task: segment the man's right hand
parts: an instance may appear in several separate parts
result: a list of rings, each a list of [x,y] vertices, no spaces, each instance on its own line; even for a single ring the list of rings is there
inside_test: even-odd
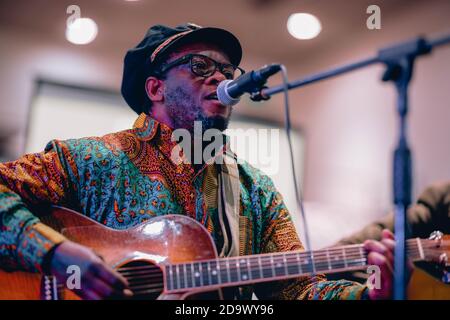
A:
[[[117,299],[130,297],[132,295],[131,291],[127,289],[128,285],[126,279],[110,267],[97,255],[90,249],[86,247],[70,241],[65,241],[56,247],[52,258],[50,262],[50,271],[56,278],[58,282],[66,284],[66,279],[72,275],[67,273],[68,267],[72,265],[79,266],[81,273],[81,288],[71,290],[84,299],[108,299],[115,298]]]

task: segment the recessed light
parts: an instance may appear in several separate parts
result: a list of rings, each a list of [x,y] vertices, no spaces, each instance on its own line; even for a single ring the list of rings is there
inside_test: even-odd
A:
[[[321,24],[317,17],[311,14],[307,13],[296,13],[291,15],[288,19],[287,24],[287,28],[290,34],[297,39],[306,40],[314,38],[321,32]]]
[[[98,32],[98,28],[96,22],[89,18],[78,18],[72,23],[67,26],[66,31],[66,39],[70,42],[78,45],[82,45],[87,44],[93,41],[96,37]]]

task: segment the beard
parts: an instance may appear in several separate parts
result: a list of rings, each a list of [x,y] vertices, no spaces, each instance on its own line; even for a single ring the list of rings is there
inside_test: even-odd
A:
[[[226,117],[220,116],[207,116],[204,112],[201,106],[187,90],[179,86],[175,88],[167,90],[164,97],[166,106],[168,113],[172,120],[174,125],[174,129],[183,128],[193,133],[194,129],[194,121],[201,121],[202,125],[202,132],[203,132],[209,129],[216,129],[222,131],[224,131],[228,126],[230,116]]]

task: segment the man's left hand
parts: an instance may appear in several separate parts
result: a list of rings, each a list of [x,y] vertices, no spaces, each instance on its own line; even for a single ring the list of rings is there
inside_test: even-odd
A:
[[[373,288],[369,288],[369,297],[371,300],[386,299],[391,299],[393,295],[394,252],[395,246],[394,234],[386,229],[382,231],[382,238],[380,241],[368,240],[364,242],[364,247],[368,252],[368,265],[375,265],[379,266],[381,280],[379,289]],[[411,268],[411,263],[407,263],[410,270]],[[408,280],[411,273],[408,271]]]

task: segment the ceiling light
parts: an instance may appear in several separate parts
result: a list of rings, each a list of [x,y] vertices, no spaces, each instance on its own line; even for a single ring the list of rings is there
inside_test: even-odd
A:
[[[294,37],[298,39],[305,40],[315,38],[319,34],[321,30],[321,26],[320,22],[317,17],[311,14],[305,13],[296,13],[289,16],[287,23],[287,28],[290,34]]]
[[[96,37],[98,32],[98,28],[96,23],[92,19],[88,18],[78,18],[72,23],[67,26],[66,31],[66,37],[69,42],[79,45],[87,44],[93,41]]]

